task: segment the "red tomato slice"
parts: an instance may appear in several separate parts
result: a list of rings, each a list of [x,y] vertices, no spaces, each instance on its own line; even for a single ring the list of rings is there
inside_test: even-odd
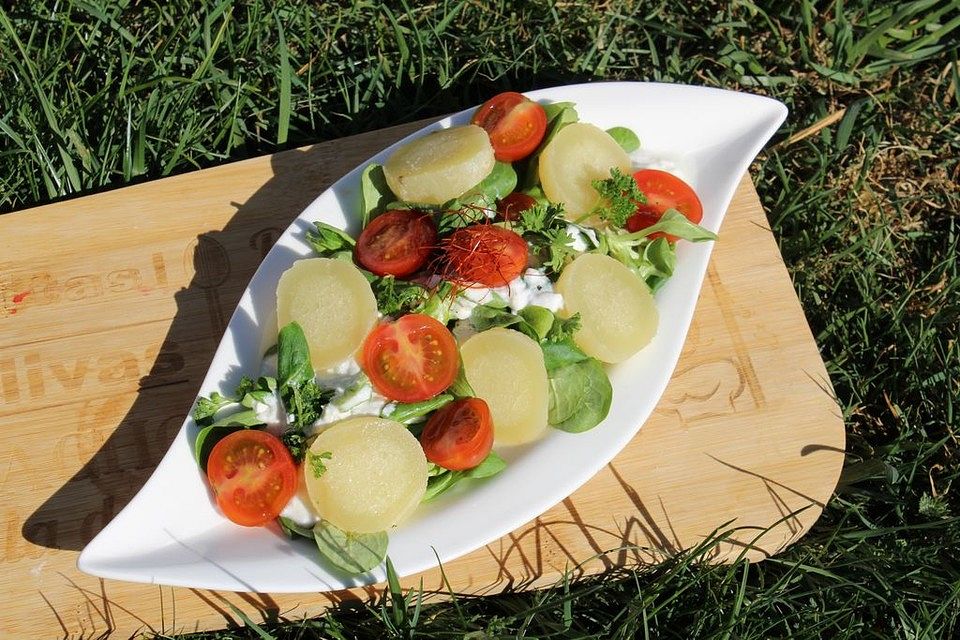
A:
[[[653,169],[645,169],[635,172],[633,176],[639,188],[646,195],[647,203],[638,205],[637,212],[626,221],[627,231],[635,232],[655,224],[666,210],[672,208],[677,210],[693,222],[699,224],[703,216],[702,204],[693,189],[681,179],[667,172]],[[650,235],[651,240],[665,236],[672,244],[679,239],[672,235],[658,232]]]
[[[487,130],[497,160],[504,162],[512,162],[524,158],[532,153],[540,143],[545,135],[547,124],[546,112],[542,106],[515,92],[505,92],[495,96],[483,104],[474,114],[471,122]]]
[[[233,433],[220,440],[212,449],[207,462],[207,476],[221,510],[231,521],[244,526],[254,526],[266,524],[277,517],[298,490],[298,477],[295,464],[288,450],[278,438],[267,432],[251,429],[245,429]]]
[[[459,399],[441,408],[432,415],[421,433],[420,440],[428,461],[450,470],[465,470],[477,466],[491,451],[494,438],[491,415],[487,403],[478,397]]]
[[[513,192],[503,198],[497,202],[497,209],[500,219],[507,221],[513,221],[519,219],[522,212],[532,208],[538,203],[534,198],[526,194],[519,192]]]
[[[455,339],[450,331],[442,324],[430,316],[419,314],[408,314],[393,322],[378,324],[367,337],[363,346],[362,361],[363,368],[377,391],[391,400],[402,402],[418,402],[434,396],[450,386],[458,375],[459,365],[459,355]]]
[[[400,277],[412,274],[425,264],[437,243],[437,229],[429,214],[414,210],[390,210],[373,219],[362,231],[357,241],[355,252],[356,259],[359,264],[377,275],[391,275]]]
[[[478,224],[459,229],[446,239],[443,244],[448,267],[447,279],[463,284],[470,285],[479,284],[490,287],[503,286],[519,276],[526,270],[528,259],[528,248],[525,240],[518,234],[502,227],[486,224]]]

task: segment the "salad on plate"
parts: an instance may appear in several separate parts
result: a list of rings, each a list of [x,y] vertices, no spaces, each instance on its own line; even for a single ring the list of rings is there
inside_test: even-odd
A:
[[[512,91],[491,98],[475,112],[469,124],[437,130],[402,145],[382,164],[371,164],[361,173],[358,238],[320,221],[306,235],[315,255],[298,260],[280,277],[276,292],[277,340],[264,355],[260,371],[243,378],[231,396],[213,393],[196,401],[194,453],[223,516],[240,526],[279,526],[288,536],[312,539],[327,565],[348,573],[364,573],[378,566],[386,556],[390,530],[448,491],[465,491],[506,468],[505,450],[533,446],[551,428],[575,434],[603,426],[614,395],[605,365],[626,361],[652,341],[660,321],[654,294],[674,272],[677,242],[714,240],[716,235],[698,225],[704,213],[699,198],[677,169],[652,168],[634,131],[621,126],[605,130],[580,120],[573,102],[541,104]]]

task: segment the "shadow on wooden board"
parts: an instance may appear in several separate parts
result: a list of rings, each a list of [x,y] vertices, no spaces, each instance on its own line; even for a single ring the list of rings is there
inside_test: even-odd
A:
[[[233,203],[237,211],[222,229],[204,232],[192,239],[184,249],[185,266],[194,273],[192,280],[175,294],[176,311],[149,373],[140,379],[137,396],[106,440],[83,467],[28,517],[22,528],[23,537],[35,544],[51,548],[81,550],[134,497],[163,457],[188,412],[226,326],[251,276],[284,229],[336,176],[328,176],[321,167],[322,185],[315,182],[321,147],[293,150],[272,157],[273,176],[243,204]],[[102,404],[89,418],[110,432],[108,421],[115,420],[117,403],[130,402],[126,396]],[[77,444],[90,450],[92,442]]]

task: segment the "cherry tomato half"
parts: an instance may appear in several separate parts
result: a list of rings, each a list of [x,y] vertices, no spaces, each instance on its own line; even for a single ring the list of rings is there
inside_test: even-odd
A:
[[[450,386],[457,376],[459,367],[459,354],[454,336],[443,324],[431,317],[423,314],[407,314],[392,322],[380,323],[373,329],[364,342],[362,357],[363,368],[377,391],[391,400],[402,402],[418,402],[434,396]]]
[[[458,229],[444,241],[443,246],[448,267],[447,279],[466,285],[480,284],[489,287],[503,286],[521,275],[526,270],[528,259],[528,248],[525,240],[518,234],[502,227],[486,224],[478,224]]]
[[[497,202],[497,209],[500,219],[507,221],[514,221],[520,218],[521,213],[536,206],[537,202],[534,198],[526,194],[519,192],[513,192],[503,198]]]
[[[373,219],[362,231],[356,243],[355,252],[356,259],[359,264],[377,275],[391,275],[400,277],[412,274],[424,265],[437,243],[437,229],[430,215],[416,210],[390,210]]]
[[[677,210],[694,223],[699,223],[703,216],[702,204],[693,189],[684,181],[668,172],[651,169],[644,169],[634,173],[633,177],[639,188],[646,196],[647,203],[638,205],[637,212],[628,219],[625,225],[628,231],[635,232],[655,224],[666,210],[672,208]],[[672,243],[678,240],[676,236],[659,232],[649,235],[652,240],[664,236]]]
[[[429,419],[421,434],[420,438],[427,460],[447,469],[454,470],[466,470],[477,466],[491,451],[494,438],[491,415],[487,403],[479,398],[471,397],[458,399],[436,411]]]
[[[505,92],[495,96],[486,102],[474,113],[471,122],[487,130],[496,159],[502,162],[512,162],[524,158],[532,153],[540,143],[545,135],[547,124],[546,112],[542,106],[515,92]]]
[[[275,436],[267,432],[253,429],[243,429],[226,436],[213,447],[207,462],[207,476],[221,510],[231,521],[244,526],[254,526],[266,524],[276,518],[298,490],[298,476],[295,463],[285,445]]]

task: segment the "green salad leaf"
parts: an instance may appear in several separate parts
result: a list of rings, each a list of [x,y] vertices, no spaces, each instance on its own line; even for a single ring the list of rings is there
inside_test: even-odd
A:
[[[495,209],[495,205],[485,205],[463,204],[457,199],[448,203],[443,210],[436,214],[434,218],[437,224],[438,234],[444,236],[456,230],[475,224],[482,224],[489,220],[487,213],[492,209]]]
[[[716,240],[718,235],[693,222],[675,209],[668,209],[661,216],[657,223],[634,233],[629,234],[637,238],[644,237],[660,232],[693,242]]]
[[[445,281],[440,281],[429,294],[425,301],[417,308],[417,312],[431,316],[442,324],[446,325],[453,318],[452,311],[452,306],[455,298],[454,287],[452,283]]]
[[[388,544],[387,532],[365,533],[345,532],[326,520],[322,520],[313,527],[313,535],[321,556],[337,568],[349,574],[366,573],[381,564],[385,558]]]
[[[657,238],[645,244],[641,255],[642,259],[637,263],[635,271],[645,281],[652,291],[655,291],[663,285],[673,273],[676,262],[676,255],[675,246],[665,238]]]
[[[581,328],[581,321],[580,314],[577,313],[568,318],[562,318],[556,316],[545,339],[545,342],[573,344],[573,335]]]
[[[332,459],[333,454],[329,451],[324,451],[320,453],[307,452],[306,459],[309,464],[311,472],[315,478],[321,478],[326,472],[326,461]]]
[[[278,339],[278,382],[284,402],[287,403],[287,397],[291,391],[314,378],[314,372],[310,358],[309,347],[304,332],[298,323],[292,322],[281,328]],[[296,407],[288,404],[288,410],[292,411]]]
[[[199,397],[193,412],[193,417],[196,424],[201,427],[207,426],[213,423],[216,414],[222,409],[234,404],[239,404],[251,410],[255,402],[266,402],[268,397],[276,390],[276,380],[271,377],[263,376],[255,380],[243,375],[232,396],[224,396],[214,390],[209,397]]]
[[[310,358],[309,347],[302,329],[298,323],[292,322],[280,329],[278,341],[278,381],[280,396],[292,425],[293,431],[301,431],[319,419],[324,407],[334,395],[334,390],[320,388],[316,383]]]
[[[212,423],[215,415],[220,409],[230,405],[236,403],[235,399],[230,397],[226,397],[215,391],[208,397],[199,397],[193,413],[194,421],[199,425],[203,425]]]
[[[573,246],[573,240],[567,232],[567,228],[570,223],[565,219],[562,206],[546,202],[522,211],[519,218],[510,225],[513,230],[523,236],[531,246],[532,252],[546,269],[548,275],[557,274],[580,253]]]
[[[584,359],[547,369],[550,389],[549,398],[548,421],[551,426],[569,432],[583,432],[596,426],[608,415],[612,400],[612,386],[603,365],[594,358],[584,356]]]
[[[687,240],[696,242],[717,239],[715,234],[688,220],[684,215],[673,209],[667,209],[656,224],[633,233],[608,228],[597,230],[598,246],[592,251],[613,257],[629,268],[645,281],[652,291],[657,291],[673,273],[676,261],[676,246],[664,237],[650,239],[650,235],[659,231]]]
[[[355,244],[355,240],[343,231],[326,223],[315,221],[314,225],[315,229],[308,231],[306,235],[307,242],[320,257],[342,259],[351,261],[353,257],[353,251]]]
[[[521,212],[520,217],[513,224],[513,230],[525,236],[538,234],[551,229],[566,228],[566,221],[564,217],[562,205],[550,203],[542,203]]]
[[[244,376],[241,381],[241,386],[237,386],[236,397],[240,398],[240,404],[248,409],[252,409],[256,403],[266,404],[273,395],[277,388],[277,383],[275,378],[264,376],[259,377],[256,381]]]
[[[463,480],[468,479],[480,479],[494,476],[506,468],[506,462],[492,450],[476,467],[462,471],[453,471],[434,465],[428,478],[427,489],[421,502],[430,502]]]
[[[550,103],[542,105],[546,114],[548,122],[547,136],[555,135],[558,128],[579,120],[579,116],[574,102],[565,101],[561,102]]]
[[[564,228],[560,229],[555,228],[543,232],[544,265],[549,273],[559,274],[567,264],[573,261],[580,252],[574,249],[573,240]]]
[[[519,317],[527,324],[534,334],[532,337],[538,341],[544,340],[549,334],[555,321],[555,315],[548,309],[544,307],[536,305],[530,305],[519,311]]]
[[[287,536],[287,537],[292,539],[298,536],[306,538],[313,539],[314,536],[312,528],[304,527],[298,524],[292,520],[283,516],[279,516],[277,520],[282,530]]]
[[[454,396],[447,393],[443,393],[427,400],[411,403],[398,403],[392,411],[382,411],[381,416],[403,424],[408,425],[424,420],[427,415],[439,409],[454,400]]]
[[[537,327],[521,315],[512,313],[508,309],[496,302],[476,306],[471,310],[470,322],[475,331],[480,332],[499,327],[515,329],[537,341],[541,339]],[[537,314],[537,321],[542,324],[543,320],[536,311],[532,311],[527,314],[532,317]],[[538,307],[544,311],[553,315],[548,309]]]
[[[610,135],[626,153],[630,153],[640,148],[641,144],[639,138],[634,131],[626,127],[618,126],[606,130],[606,133]]]
[[[363,169],[360,182],[361,190],[361,205],[362,223],[364,227],[368,224],[369,220],[385,210],[387,204],[394,199],[394,195],[387,184],[382,165],[373,163]]]
[[[572,335],[580,326],[579,313],[569,318],[561,318],[545,307],[534,305],[529,305],[516,314],[497,301],[475,306],[471,313],[470,322],[475,331],[480,332],[496,327],[511,328],[521,332],[538,342],[554,342],[569,341],[572,345]]]
[[[586,355],[576,345],[573,338],[580,325],[579,313],[567,319],[556,317],[545,337],[540,343],[548,378],[549,390],[548,423],[555,428],[570,432],[583,432],[596,426],[608,415],[612,400],[612,387],[605,369],[599,361]]]
[[[465,206],[472,206],[495,210],[497,201],[514,191],[517,185],[517,174],[511,163],[496,161],[490,173],[482,181],[454,200],[444,205],[444,209],[459,209]]]
[[[385,559],[388,545],[388,537],[386,531],[369,534],[361,534],[343,531],[328,521],[323,519],[311,528],[300,525],[288,518],[280,515],[277,522],[288,538],[302,537],[314,540],[320,555],[338,570],[351,574],[360,574],[374,569]]]
[[[545,366],[548,371],[559,369],[572,364],[576,364],[589,358],[585,354],[570,342],[566,341],[560,341],[556,342],[545,342],[540,345],[544,355],[544,362]]]
[[[383,315],[397,316],[418,310],[426,303],[431,294],[429,290],[419,284],[398,279],[391,275],[385,276],[373,276],[370,280],[371,288],[377,301],[377,307]]]
[[[335,389],[323,389],[312,380],[302,385],[294,394],[296,411],[292,413],[293,424],[298,428],[303,429],[312,424],[321,417],[324,408],[335,394]]]
[[[479,304],[471,310],[470,322],[475,331],[479,332],[488,330],[492,328],[512,326],[521,322],[523,319],[509,311],[507,307],[496,302],[492,302],[484,304]]]

